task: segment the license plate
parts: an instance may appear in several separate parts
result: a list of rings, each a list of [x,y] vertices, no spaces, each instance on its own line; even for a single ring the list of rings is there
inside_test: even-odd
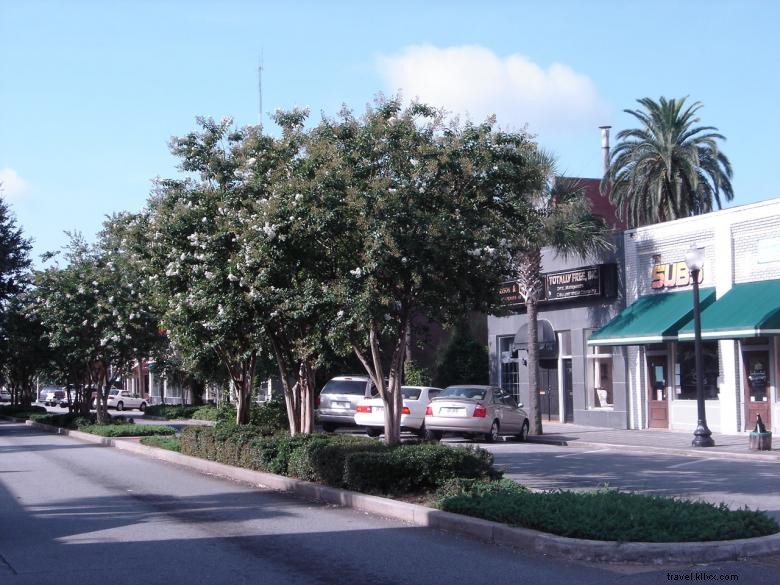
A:
[[[442,414],[459,415],[463,413],[464,409],[460,408],[448,407],[442,407],[439,412]]]
[[[347,409],[351,406],[349,402],[335,402],[335,401],[331,403],[332,408],[343,409]]]
[[[377,413],[382,413],[383,411],[383,407],[381,406],[373,406],[372,408],[372,412]]]

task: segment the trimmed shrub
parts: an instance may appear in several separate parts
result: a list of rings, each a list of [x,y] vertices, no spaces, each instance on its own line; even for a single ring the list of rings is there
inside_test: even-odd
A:
[[[592,492],[557,491],[536,493],[528,491],[515,493],[498,489],[495,493],[471,494],[465,493],[446,497],[438,502],[438,507],[443,510],[575,538],[629,542],[685,542],[729,540],[769,535],[780,531],[777,522],[762,512],[744,509],[732,511],[723,505],[608,490]]]
[[[435,494],[436,499],[438,500],[457,495],[466,495],[476,497],[480,497],[485,495],[504,494],[527,493],[528,489],[515,481],[506,479],[492,480],[459,478],[455,478],[446,481],[438,488]]]
[[[79,413],[71,412],[58,414],[54,413],[32,414],[29,418],[36,422],[56,427],[71,429],[78,429],[80,426],[91,425],[95,423],[96,417],[95,413],[87,417]]]
[[[79,428],[81,431],[106,437],[121,437],[140,436],[163,435],[174,435],[176,431],[172,427],[161,425],[142,425],[125,423],[121,424],[99,425],[92,425]]]
[[[264,434],[270,435],[289,430],[289,423],[286,409],[286,405],[283,399],[275,398],[259,405],[253,405],[250,414],[250,421],[252,425],[262,429]]]
[[[174,436],[149,436],[140,438],[140,443],[148,446],[160,448],[178,452],[180,451],[180,440]]]
[[[345,487],[345,464],[349,457],[357,453],[378,452],[386,451],[388,447],[382,443],[363,437],[355,437],[347,435],[312,435],[310,440],[301,445],[291,453],[288,470],[290,475],[304,480],[324,483],[334,487]]]
[[[201,407],[188,405],[175,405],[160,404],[156,405],[147,406],[145,413],[149,416],[152,416],[164,418],[168,420],[179,419],[189,419],[194,418],[194,413],[198,411]]]
[[[199,407],[192,413],[191,418],[198,420],[217,421],[218,408],[216,406],[212,406],[203,406]]]
[[[46,414],[47,412],[46,407],[34,406],[4,405],[0,407],[0,415],[10,416],[20,418],[30,418],[31,415],[36,414]]]
[[[502,474],[492,466],[493,457],[488,451],[478,448],[452,448],[437,444],[422,443],[399,445],[385,452],[373,453],[357,453],[348,457],[345,464],[344,479],[345,486],[356,491],[379,493],[419,493],[434,489],[455,478],[490,479],[498,479]]]

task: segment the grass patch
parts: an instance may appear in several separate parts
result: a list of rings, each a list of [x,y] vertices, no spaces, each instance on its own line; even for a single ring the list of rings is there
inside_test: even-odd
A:
[[[125,423],[123,424],[101,425],[92,425],[79,427],[80,431],[106,437],[152,436],[153,435],[175,435],[176,430],[171,427],[162,425],[144,425]]]
[[[181,452],[181,446],[179,438],[175,436],[162,436],[157,435],[153,436],[146,436],[141,438],[140,443],[145,445],[169,450],[177,452]]]
[[[485,487],[484,482],[459,489],[452,489],[437,502],[437,507],[443,510],[574,538],[626,542],[688,542],[728,540],[764,536],[780,531],[778,523],[763,512],[747,510],[730,510],[723,504],[717,505],[680,499],[645,495],[609,490],[590,492],[553,491],[536,493],[525,490],[503,489],[499,486]]]

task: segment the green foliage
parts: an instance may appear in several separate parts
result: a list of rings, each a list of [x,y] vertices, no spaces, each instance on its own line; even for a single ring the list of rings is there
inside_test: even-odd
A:
[[[160,448],[178,452],[181,450],[179,438],[174,436],[147,436],[141,438],[140,443],[148,446]]]
[[[198,418],[193,415],[204,407],[187,405],[171,405],[160,404],[156,405],[148,406],[146,410],[146,415],[151,416],[164,418],[168,420]],[[213,406],[212,409],[216,410]]]
[[[526,493],[528,489],[515,481],[506,479],[490,480],[483,479],[461,478],[448,479],[440,485],[435,494],[436,499],[439,500],[457,495],[466,495],[479,498],[486,495],[505,494]]]
[[[291,453],[288,472],[292,476],[305,480],[323,483],[336,487],[345,487],[345,465],[350,456],[359,453],[386,451],[387,447],[382,443],[362,437],[354,437],[346,435],[315,435],[313,439]]]
[[[431,376],[427,369],[416,365],[410,359],[404,363],[404,385],[415,386],[431,386]]]
[[[461,323],[456,328],[452,337],[444,350],[437,367],[435,382],[438,386],[444,387],[455,384],[489,384],[489,358],[487,349],[474,338],[466,323]]]
[[[444,510],[574,538],[629,542],[676,542],[728,540],[769,535],[780,531],[777,522],[762,512],[744,509],[733,511],[723,504],[719,505],[608,490],[583,493],[564,491],[543,492],[515,491],[501,488],[489,491],[464,489],[463,493],[445,496],[438,503],[438,507]]]
[[[482,449],[450,448],[440,444],[421,443],[419,444],[402,444],[385,451],[353,454],[346,458],[344,473],[344,484],[347,488],[363,492],[400,494],[428,492],[455,478],[499,479],[501,473],[492,466],[493,460],[492,454]]]
[[[622,130],[617,136],[619,143],[612,152],[610,167],[602,182],[602,190],[609,191],[612,202],[631,227],[681,218],[712,211],[714,203],[721,208],[721,193],[727,202],[733,199],[731,163],[719,148],[718,141],[726,139],[713,126],[697,126],[700,121],[696,113],[703,105],[698,101],[685,108],[686,97],[679,99],[660,98],[658,102],[648,97],[637,100],[644,109],[623,110],[641,122],[639,128]]]
[[[47,412],[46,408],[38,406],[1,405],[0,408],[0,415],[9,416],[19,418],[29,418],[33,415],[37,415],[46,414]]]
[[[30,416],[30,419],[36,422],[60,428],[74,429],[78,429],[82,426],[87,425],[91,425],[95,423],[95,414],[90,415],[90,417],[85,417],[79,413],[74,412],[62,413],[59,414],[46,412],[41,414],[34,414]]]
[[[196,408],[192,413],[191,418],[197,420],[216,421],[218,416],[218,408],[214,406],[201,406]]]
[[[279,432],[284,432],[289,430],[288,416],[285,401],[280,398],[274,398],[258,405],[253,403],[251,410],[250,417],[250,424],[263,430],[263,434],[273,434]]]
[[[106,437],[130,437],[160,435],[174,435],[176,432],[174,428],[162,425],[147,425],[124,423],[119,423],[121,424],[80,426],[77,430]]]

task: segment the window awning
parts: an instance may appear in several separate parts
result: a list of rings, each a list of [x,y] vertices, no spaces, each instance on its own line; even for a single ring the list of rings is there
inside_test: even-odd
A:
[[[588,339],[587,345],[640,345],[676,341],[679,329],[693,319],[693,290],[687,290],[682,292],[651,294],[639,298]],[[701,288],[700,293],[700,307],[706,307],[713,303],[715,296],[714,288]]]
[[[736,284],[720,298],[701,312],[702,339],[729,339],[772,336],[780,335],[780,279]],[[679,335],[679,340],[694,340],[694,326],[692,321],[681,328]]]

